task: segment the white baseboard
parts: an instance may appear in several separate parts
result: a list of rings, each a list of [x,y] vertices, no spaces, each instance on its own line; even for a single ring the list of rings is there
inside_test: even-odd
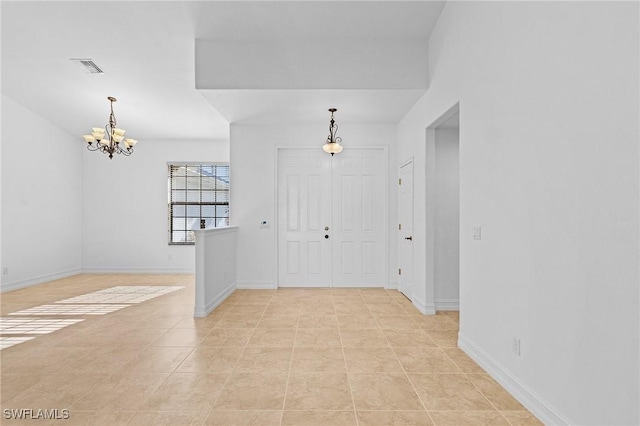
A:
[[[55,280],[69,277],[75,275],[82,273],[81,267],[67,270],[43,275],[31,278],[7,283],[3,283],[0,289],[0,293],[3,292],[15,290],[31,286],[36,285]]]
[[[421,301],[414,297],[412,301],[412,303],[422,314],[429,315],[434,315],[436,314],[436,310],[434,305],[432,304],[427,304]]]
[[[459,299],[436,299],[435,302],[435,309],[438,311],[459,311]]]
[[[555,411],[547,402],[521,382],[498,363],[489,355],[469,340],[459,333],[458,338],[458,346],[470,357],[486,371],[527,409],[546,425],[567,425],[574,424]]]
[[[386,289],[397,290],[399,286],[399,283],[397,282],[389,282],[387,287],[386,288]]]
[[[270,281],[237,281],[237,289],[276,289],[277,287],[275,283]]]
[[[203,309],[195,308],[194,311],[194,317],[205,317],[209,315],[212,311],[226,299],[227,299],[232,292],[236,290],[236,285],[237,284],[233,283],[217,296],[206,304]]]
[[[132,268],[110,267],[87,267],[82,269],[82,273],[89,274],[170,274],[182,275],[185,274],[195,274],[195,268]]]

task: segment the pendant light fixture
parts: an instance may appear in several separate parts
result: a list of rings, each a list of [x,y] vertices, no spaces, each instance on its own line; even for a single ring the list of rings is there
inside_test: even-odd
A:
[[[114,97],[107,97],[111,104],[111,110],[108,123],[104,128],[92,128],[92,135],[83,135],[84,140],[88,143],[87,148],[91,151],[99,151],[109,155],[109,158],[112,159],[114,153],[128,156],[133,153],[133,148],[137,142],[137,140],[124,137],[126,130],[122,129],[116,127],[116,119],[113,110],[113,103],[118,100]],[[123,142],[124,149],[119,145]]]
[[[338,126],[335,122],[334,117],[334,113],[338,110],[335,108],[331,108],[327,111],[331,112],[331,118],[329,128],[329,135],[324,145],[323,144],[323,149],[326,153],[330,153],[332,155],[339,153],[343,150],[343,146],[339,145],[342,140],[340,137],[336,137]]]

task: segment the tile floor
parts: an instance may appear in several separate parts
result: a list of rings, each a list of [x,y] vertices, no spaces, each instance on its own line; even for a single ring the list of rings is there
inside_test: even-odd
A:
[[[454,312],[444,312],[434,316],[423,316],[398,292],[379,289],[296,289],[236,291],[207,318],[193,319],[193,277],[162,275],[82,275],[2,294],[0,312],[3,318],[17,319],[14,313],[72,298],[85,305],[92,297],[78,297],[117,286],[181,286],[185,288],[133,304],[103,315],[38,313],[42,328],[63,322],[65,327],[47,334],[18,334],[12,332],[28,325],[34,316],[3,326],[0,389],[3,424],[127,425],[433,425],[539,425],[538,421],[457,347],[458,315]],[[69,409],[69,419],[45,421],[5,419],[5,409]],[[5,343],[23,337],[32,339],[6,348]],[[66,324],[67,319],[84,321]]]

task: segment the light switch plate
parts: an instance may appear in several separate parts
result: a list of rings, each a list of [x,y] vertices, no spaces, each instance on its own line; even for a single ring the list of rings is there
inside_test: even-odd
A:
[[[473,226],[473,240],[481,240],[481,226],[477,225],[475,226]]]

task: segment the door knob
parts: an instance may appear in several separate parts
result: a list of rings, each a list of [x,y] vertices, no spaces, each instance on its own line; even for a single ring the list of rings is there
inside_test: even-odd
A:
[[[327,239],[329,238],[329,235],[327,234],[325,234],[324,238]]]
[[[413,241],[412,240],[412,236],[409,236],[404,238],[407,240]]]

